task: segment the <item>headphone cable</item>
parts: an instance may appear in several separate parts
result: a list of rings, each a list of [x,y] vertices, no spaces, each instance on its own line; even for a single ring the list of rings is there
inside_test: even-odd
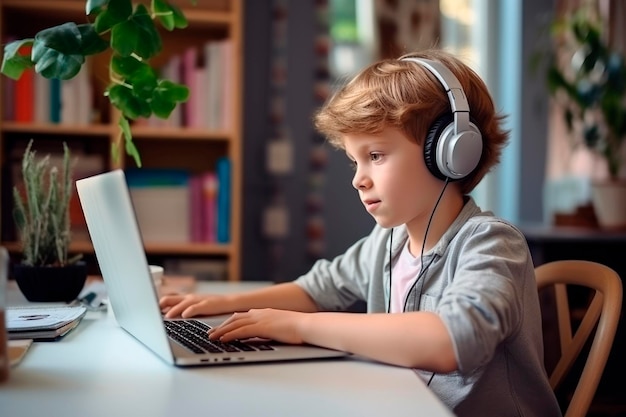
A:
[[[417,284],[433,262],[435,258],[434,256],[430,259],[429,263],[424,267],[424,249],[426,244],[428,232],[430,228],[434,215],[439,204],[450,181],[451,180],[447,177],[441,191],[430,215],[424,235],[423,241],[420,253],[420,271],[415,281],[409,289],[407,293],[407,297],[405,300],[403,311],[405,312],[408,301],[408,294],[415,288]],[[424,284],[422,279],[418,296],[416,293],[415,303],[418,308],[419,299],[421,296]]]

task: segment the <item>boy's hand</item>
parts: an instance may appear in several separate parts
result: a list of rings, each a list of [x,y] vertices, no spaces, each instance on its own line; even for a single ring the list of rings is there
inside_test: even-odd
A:
[[[160,307],[166,318],[171,318],[180,317],[187,318],[202,315],[214,315],[227,313],[231,312],[224,308],[225,305],[224,296],[219,295],[201,294],[190,294],[186,295],[168,295],[161,298],[159,303]]]
[[[221,324],[220,326],[212,328],[209,332],[209,338],[226,342],[238,339],[247,339],[255,337],[273,340],[290,344],[303,344],[303,339],[300,332],[300,325],[308,314],[306,313],[272,309],[253,309],[247,312],[243,312],[235,313]]]

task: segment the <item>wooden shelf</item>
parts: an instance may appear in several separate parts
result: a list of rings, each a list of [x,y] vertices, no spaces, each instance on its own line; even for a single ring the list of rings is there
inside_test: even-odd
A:
[[[171,140],[175,138],[187,140],[206,141],[222,141],[229,142],[233,140],[233,134],[229,131],[216,131],[204,129],[190,128],[184,128],[180,129],[172,128],[158,128],[152,127],[138,126],[132,128],[133,138],[142,139],[167,140]]]
[[[169,0],[183,11],[189,23],[187,28],[162,33],[163,48],[161,53],[150,62],[155,66],[162,66],[175,54],[181,54],[186,48],[195,47],[202,52],[207,41],[219,41],[229,39],[232,43],[231,63],[233,82],[229,84],[230,128],[221,130],[183,127],[153,127],[140,123],[131,123],[131,133],[141,156],[143,166],[147,168],[170,168],[187,170],[191,174],[199,174],[215,168],[216,161],[221,157],[228,157],[231,163],[230,242],[226,244],[200,243],[164,244],[147,242],[145,246],[146,254],[167,259],[199,258],[226,262],[228,280],[240,280],[240,252],[242,169],[242,118],[243,0],[199,0],[195,5],[189,0]],[[95,92],[92,119],[102,123],[83,125],[40,123],[20,123],[8,120],[0,120],[0,160],[3,165],[0,171],[1,197],[4,203],[0,209],[0,233],[5,242],[0,243],[17,257],[21,251],[19,243],[15,242],[15,234],[10,208],[13,166],[3,166],[17,163],[22,147],[33,136],[42,149],[55,148],[57,142],[66,141],[72,149],[87,157],[98,156],[104,163],[104,169],[135,168],[134,161],[124,154],[112,155],[111,145],[118,142],[121,132],[118,124],[119,114],[103,96],[108,80],[107,67],[108,57],[98,56],[89,60],[87,66],[91,69],[90,80]],[[0,27],[3,44],[10,38],[31,38],[41,29],[71,21],[82,23],[92,18],[85,16],[86,0],[0,0]],[[75,242],[70,247],[70,253],[94,254],[91,242]],[[0,96],[0,115],[6,116],[3,107],[9,101]],[[5,84],[0,82],[0,95],[5,95]]]
[[[189,255],[230,256],[233,251],[233,246],[229,244],[197,243],[153,243],[147,242],[144,247],[147,255]],[[91,242],[86,241],[72,242],[69,248],[69,252],[73,254],[78,253],[93,254],[94,250]],[[21,253],[21,244],[18,242],[2,242],[0,245],[6,248],[11,253]]]
[[[2,131],[8,133],[48,134],[64,135],[99,136],[110,136],[112,131],[113,126],[106,124],[82,125],[43,124],[39,123],[21,123],[9,121],[4,121],[2,124]]]

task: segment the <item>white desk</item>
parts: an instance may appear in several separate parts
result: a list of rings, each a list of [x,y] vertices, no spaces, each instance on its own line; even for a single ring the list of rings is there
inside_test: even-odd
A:
[[[452,416],[450,412],[432,393],[413,371],[354,358],[258,364],[242,364],[234,366],[182,369],[168,365],[120,328],[106,313],[89,312],[79,326],[58,342],[35,342],[18,366],[11,369],[10,381],[0,386],[0,415],[8,417],[34,416],[85,417],[114,416],[177,416],[196,415],[292,417],[321,416]],[[220,292],[261,285],[244,283],[204,285],[198,290]],[[13,293],[9,300],[16,300]]]

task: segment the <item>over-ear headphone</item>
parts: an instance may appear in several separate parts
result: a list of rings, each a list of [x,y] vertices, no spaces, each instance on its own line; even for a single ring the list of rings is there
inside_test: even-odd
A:
[[[430,127],[424,143],[424,159],[427,167],[434,176],[442,180],[446,179],[455,180],[461,179],[468,175],[476,168],[480,160],[483,146],[481,133],[475,124],[470,121],[470,111],[467,99],[460,83],[454,74],[445,66],[439,62],[427,59],[412,57],[406,57],[401,60],[414,62],[422,66],[434,75],[442,85],[450,101],[451,113],[439,117]]]

